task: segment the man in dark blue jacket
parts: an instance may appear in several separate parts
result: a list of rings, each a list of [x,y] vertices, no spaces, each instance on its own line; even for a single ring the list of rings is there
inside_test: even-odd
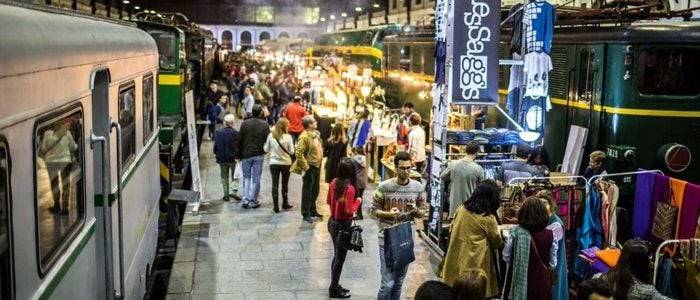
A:
[[[224,117],[224,125],[225,127],[215,133],[214,153],[216,158],[216,162],[220,165],[222,185],[224,194],[223,201],[229,201],[229,195],[239,200],[241,200],[235,194],[230,195],[229,185],[234,173],[236,163],[235,159],[237,155],[239,132],[233,128],[234,124],[234,117],[231,113]]]

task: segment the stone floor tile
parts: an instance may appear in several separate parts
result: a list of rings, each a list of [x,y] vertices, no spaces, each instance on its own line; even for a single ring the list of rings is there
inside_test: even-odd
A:
[[[253,293],[248,293],[244,296],[246,300],[268,300],[272,299],[277,300],[293,300],[297,299],[294,292],[257,292]]]
[[[218,294],[192,295],[192,300],[234,300],[245,299],[245,297],[243,293],[232,293],[228,294]]]
[[[170,278],[168,286],[168,293],[186,293],[190,292],[192,287],[193,281],[193,277],[194,267],[195,263],[191,262],[185,262],[181,263],[174,263],[171,271]]]
[[[188,293],[180,293],[176,294],[170,294],[166,295],[166,300],[189,300],[191,299],[191,295]]]

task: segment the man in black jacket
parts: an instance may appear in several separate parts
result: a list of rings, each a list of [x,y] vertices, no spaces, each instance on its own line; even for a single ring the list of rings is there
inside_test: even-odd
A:
[[[224,195],[222,201],[229,201],[229,196],[238,197],[234,195],[230,195],[229,185],[234,173],[236,163],[235,159],[238,145],[239,136],[239,132],[234,129],[234,117],[231,113],[224,117],[224,127],[216,132],[214,140],[214,153],[216,158],[216,162],[219,164],[221,172],[221,177]]]
[[[240,128],[240,137],[238,145],[238,153],[242,163],[243,179],[243,208],[258,208],[260,205],[258,201],[258,197],[260,189],[260,182],[262,171],[262,167],[265,153],[263,147],[270,132],[269,126],[264,118],[263,110],[261,105],[256,103],[253,107],[252,112],[252,117],[244,121]]]

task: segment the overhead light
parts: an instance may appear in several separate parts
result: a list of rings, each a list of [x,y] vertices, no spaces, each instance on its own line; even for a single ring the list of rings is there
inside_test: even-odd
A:
[[[361,12],[362,10],[362,8],[358,6],[359,7],[355,7],[355,11],[357,12]]]
[[[321,17],[320,20],[321,22],[325,22],[326,20],[326,18],[325,17]]]
[[[342,14],[341,12],[341,16],[343,17],[347,17],[347,14],[343,12]]]
[[[335,15],[332,14],[329,16],[331,20],[335,20],[336,19]]]
[[[162,15],[161,14],[157,14],[158,17],[162,17]]]
[[[376,8],[380,8],[380,5],[376,3],[372,5],[374,6],[372,7]]]
[[[128,0],[123,0],[122,3],[124,4],[128,4],[131,2]]]
[[[136,10],[139,10],[141,8],[138,6],[134,6],[135,11]]]

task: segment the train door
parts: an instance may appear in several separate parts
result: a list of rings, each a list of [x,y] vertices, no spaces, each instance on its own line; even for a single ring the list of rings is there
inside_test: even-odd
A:
[[[93,158],[93,180],[95,204],[95,214],[97,221],[97,258],[96,263],[98,272],[96,281],[105,285],[97,289],[97,294],[99,299],[112,299],[114,294],[114,270],[112,244],[111,213],[106,213],[104,208],[110,205],[109,194],[111,194],[110,145],[109,78],[109,72],[105,70],[96,73],[94,78],[92,96],[92,110]],[[103,142],[98,142],[100,138],[104,138]]]
[[[9,180],[9,158],[7,148],[4,142],[0,142],[0,299],[14,299],[13,269],[14,269],[12,242],[11,211],[11,202]]]
[[[586,154],[601,147],[600,143],[599,135],[601,116],[601,106],[603,102],[604,62],[605,48],[604,44],[595,44],[577,46],[574,73],[574,83],[570,86],[574,97],[567,102],[567,106],[569,119],[568,124],[588,128],[588,137],[585,149]]]

